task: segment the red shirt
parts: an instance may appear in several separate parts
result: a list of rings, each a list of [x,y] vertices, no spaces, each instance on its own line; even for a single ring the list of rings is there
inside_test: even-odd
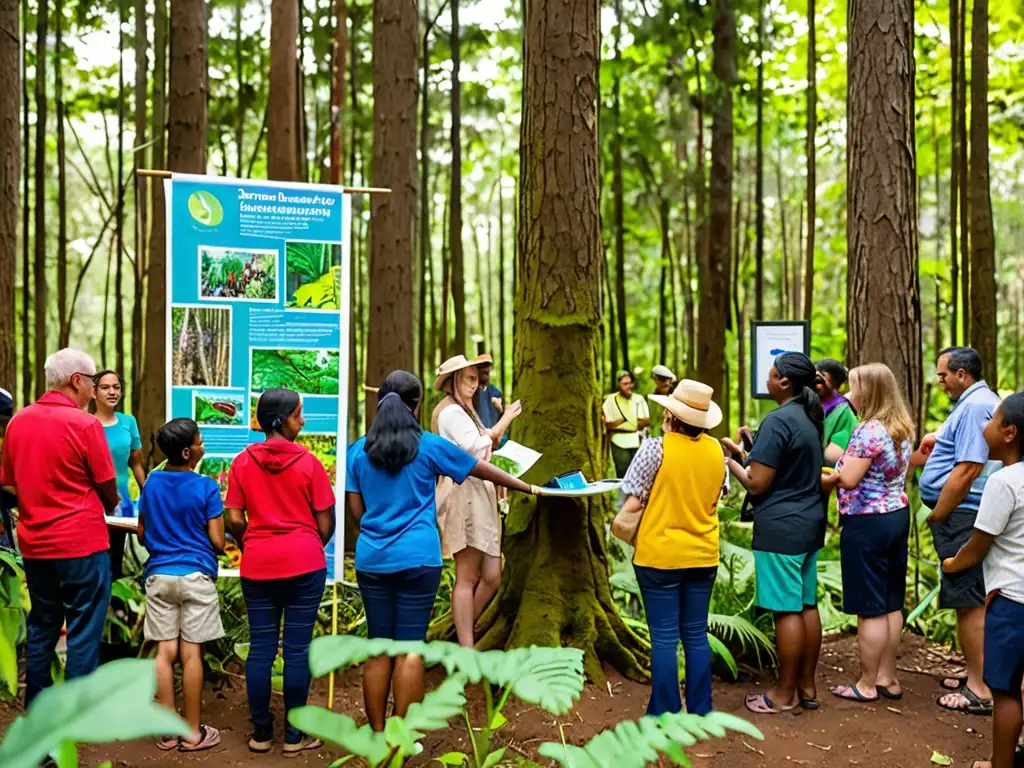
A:
[[[234,460],[229,472],[225,508],[245,510],[249,522],[243,539],[244,551],[241,564],[241,577],[254,580],[266,580],[290,578],[326,568],[324,549],[313,513],[332,508],[336,502],[334,489],[322,464],[306,447],[284,440],[274,440],[250,446]]]
[[[0,484],[15,486],[19,509],[18,544],[25,558],[52,559],[85,557],[110,548],[104,516],[105,509],[96,489],[99,484],[115,479],[115,472],[103,428],[95,417],[80,410],[72,399],[59,391],[49,391],[36,402],[20,411],[8,425],[0,465]]]

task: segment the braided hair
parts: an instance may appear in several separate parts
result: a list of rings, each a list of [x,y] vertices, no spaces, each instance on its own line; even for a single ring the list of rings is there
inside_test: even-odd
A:
[[[814,388],[816,377],[816,369],[810,358],[802,352],[785,352],[776,357],[774,365],[780,377],[789,379],[789,389],[795,400],[802,405],[806,414],[818,432],[820,439],[823,435],[824,412],[819,398]]]

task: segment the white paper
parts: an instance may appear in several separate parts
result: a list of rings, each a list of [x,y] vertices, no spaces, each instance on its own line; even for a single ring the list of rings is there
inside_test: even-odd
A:
[[[542,454],[519,443],[509,440],[499,449],[492,454],[492,458],[498,457],[515,465],[514,467],[508,466],[503,462],[500,467],[518,479],[537,463]]]
[[[612,479],[610,480],[601,480],[587,484],[584,488],[572,490],[570,489],[563,489],[541,488],[541,496],[580,497],[598,495],[618,491],[622,484],[622,480]]]
[[[783,352],[795,351],[809,353],[806,347],[805,327],[801,325],[773,325],[767,324],[755,326],[757,356],[753,373],[754,379],[754,390],[757,395],[768,396],[767,379],[776,357]]]

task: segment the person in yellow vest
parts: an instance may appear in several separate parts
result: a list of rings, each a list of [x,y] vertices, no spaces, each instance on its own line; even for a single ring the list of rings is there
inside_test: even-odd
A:
[[[651,715],[682,711],[678,671],[678,645],[682,639],[686,669],[686,706],[688,713],[702,715],[712,710],[711,666],[712,656],[707,634],[709,604],[719,562],[719,524],[716,507],[726,478],[725,458],[720,443],[705,432],[721,424],[723,412],[712,399],[714,389],[697,381],[682,380],[670,395],[649,395],[649,399],[663,408],[664,437],[645,439],[623,481],[624,513],[644,511],[637,532],[633,563],[644,605],[651,638],[652,691],[646,712]]]
[[[618,374],[617,381],[618,390],[605,399],[602,409],[602,420],[606,429],[611,434],[611,451],[617,478],[623,478],[641,443],[641,433],[650,423],[650,413],[647,403],[642,396],[634,392],[635,378],[630,371],[623,371]]]

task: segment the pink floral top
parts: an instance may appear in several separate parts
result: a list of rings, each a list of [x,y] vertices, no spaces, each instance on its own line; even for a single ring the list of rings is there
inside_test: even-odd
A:
[[[911,441],[904,441],[898,450],[891,436],[880,421],[872,420],[860,424],[853,432],[847,450],[837,466],[840,471],[847,456],[872,459],[872,463],[862,481],[852,490],[840,489],[838,493],[840,513],[846,515],[884,514],[897,511],[910,505],[905,489],[905,481],[912,449]]]

